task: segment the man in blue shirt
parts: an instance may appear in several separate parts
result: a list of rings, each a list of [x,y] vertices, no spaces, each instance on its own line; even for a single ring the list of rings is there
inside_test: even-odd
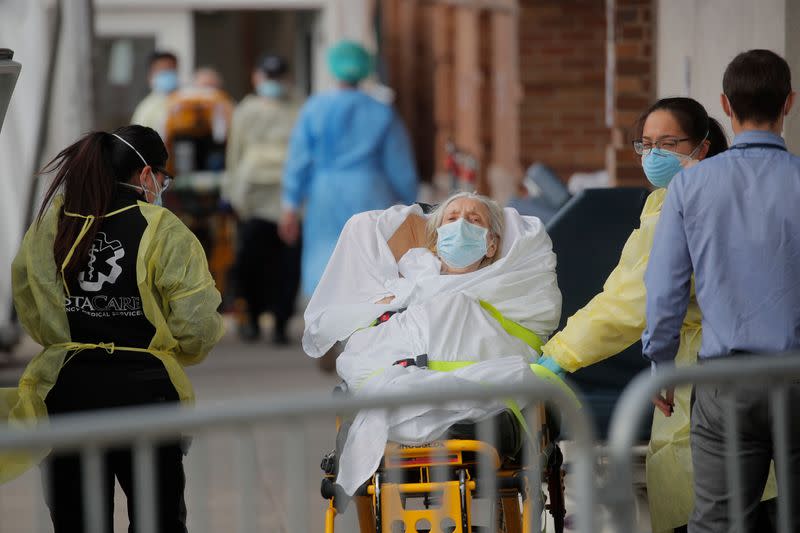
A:
[[[644,354],[658,366],[672,364],[678,348],[680,327],[687,309],[693,273],[697,297],[703,316],[703,337],[699,360],[745,353],[776,352],[800,348],[800,158],[789,153],[781,136],[784,119],[794,102],[788,63],[768,50],[753,50],[738,55],[725,70],[721,99],[724,112],[730,116],[735,137],[730,150],[678,174],[671,183],[656,232],[645,280],[647,291],[647,327],[643,335]],[[740,421],[740,462],[745,519],[749,532],[754,527],[755,511],[766,480],[773,449],[768,391],[763,384],[736,388],[696,386],[691,418],[691,444],[695,474],[695,508],[689,524],[689,532],[729,532],[728,509],[732,491],[726,481],[723,400],[733,401]],[[790,509],[800,509],[800,424],[790,424],[789,465],[779,465],[779,475],[790,475],[794,485]],[[800,402],[800,384],[789,386],[790,406]]]

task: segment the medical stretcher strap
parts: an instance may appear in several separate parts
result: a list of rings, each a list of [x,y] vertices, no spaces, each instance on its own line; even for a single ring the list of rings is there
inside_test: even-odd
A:
[[[488,312],[490,316],[496,320],[507,333],[521,340],[539,353],[541,353],[542,341],[536,333],[529,329],[503,316],[496,308],[486,301],[480,300],[479,302],[482,308]]]
[[[435,371],[449,372],[475,364],[477,362],[471,361],[428,361],[427,369]],[[512,399],[506,399],[505,403],[507,407],[513,414],[522,428],[529,437],[532,437],[529,426],[528,425],[517,402]]]
[[[563,380],[550,370],[538,364],[529,364],[531,371],[539,378],[556,385],[566,392],[575,402],[578,407],[580,407],[580,402],[574,392]],[[436,361],[428,360],[427,369],[435,371],[449,372],[475,364],[475,361]],[[518,403],[512,399],[506,399],[505,403],[529,438],[533,438],[533,435]]]

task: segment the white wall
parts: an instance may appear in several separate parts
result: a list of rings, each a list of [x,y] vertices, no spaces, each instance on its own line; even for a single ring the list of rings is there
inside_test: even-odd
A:
[[[96,0],[95,30],[98,36],[155,36],[157,48],[172,51],[179,56],[181,82],[189,82],[195,64],[194,51],[194,33],[192,11],[200,9],[220,10],[243,9],[320,9],[315,31],[316,48],[314,72],[314,89],[319,90],[332,86],[333,82],[328,73],[325,60],[325,51],[329,45],[343,38],[369,43],[371,31],[366,9],[369,0],[140,0]]]
[[[719,96],[722,91],[722,76],[729,61],[740,52],[755,48],[770,49],[794,62],[795,81],[800,79],[800,67],[797,55],[800,51],[800,34],[796,31],[786,32],[788,28],[800,28],[800,7],[790,5],[800,3],[796,0],[658,0],[657,63],[657,93],[659,98],[671,96],[690,96],[701,102],[713,116],[722,122],[731,137],[730,124],[721,107]],[[795,149],[800,149],[800,136],[792,130],[787,140],[794,144]],[[793,12],[795,26],[790,26],[787,11]],[[787,47],[787,37],[795,47]],[[795,57],[787,57],[787,51]],[[795,111],[793,119],[800,111]]]
[[[179,57],[179,73],[182,83],[189,83],[194,67],[194,32],[192,12],[183,8],[175,8],[143,9],[139,7],[116,7],[112,9],[104,8],[104,2],[98,2],[95,17],[95,31],[97,36],[154,36],[156,49],[174,52]]]

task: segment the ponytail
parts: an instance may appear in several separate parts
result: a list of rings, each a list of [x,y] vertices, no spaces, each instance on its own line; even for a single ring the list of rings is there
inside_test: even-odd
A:
[[[169,156],[159,134],[150,128],[139,125],[129,125],[117,129],[111,134],[99,131],[88,133],[77,142],[63,150],[44,167],[40,173],[57,173],[46,193],[37,217],[37,223],[41,221],[53,198],[61,189],[64,200],[59,217],[53,251],[57,270],[61,271],[65,259],[70,258],[63,271],[63,281],[66,288],[76,280],[79,270],[86,262],[99,226],[95,223],[86,224],[86,220],[91,217],[95,219],[106,215],[110,209],[118,182],[128,182],[147,165],[158,167],[164,167]],[[77,216],[69,216],[64,213],[70,213]]]
[[[98,217],[107,213],[111,204],[115,183],[114,172],[108,156],[108,145],[110,134],[103,132],[91,132],[62,151],[43,168],[40,173],[45,174],[56,172],[55,178],[45,194],[36,222],[41,222],[48,206],[58,191],[63,188],[63,206],[59,215],[58,225],[53,249],[56,268],[60,270],[63,263],[84,225],[84,219],[67,216],[63,212],[76,213]],[[63,271],[65,286],[77,278],[78,270],[86,261],[98,229],[98,224],[92,224],[75,248],[72,256]]]
[[[728,146],[728,140],[723,128],[717,120],[712,117],[708,117],[708,133],[709,149],[705,157],[707,158],[714,156],[727,150]]]

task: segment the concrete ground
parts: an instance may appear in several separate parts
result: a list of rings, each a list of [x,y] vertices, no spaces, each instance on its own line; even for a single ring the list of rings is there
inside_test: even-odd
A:
[[[187,476],[187,501],[190,531],[246,531],[285,532],[288,513],[293,509],[301,509],[306,523],[303,528],[310,532],[324,532],[323,517],[326,504],[319,495],[320,470],[319,463],[323,454],[333,448],[335,435],[334,420],[316,420],[301,425],[305,447],[301,472],[286,464],[286,446],[297,447],[298,435],[288,433],[287,426],[261,426],[245,431],[245,435],[252,437],[253,448],[242,447],[236,432],[218,431],[196,437],[186,458]],[[286,347],[276,347],[268,342],[270,323],[265,321],[266,340],[248,344],[240,342],[230,321],[227,334],[203,364],[187,369],[195,388],[199,404],[230,401],[237,398],[269,397],[289,393],[328,393],[339,380],[335,376],[321,372],[315,361],[302,352],[299,342],[303,323],[298,317],[291,325],[293,343]],[[35,468],[19,479],[0,487],[0,533],[53,531],[41,496],[40,472]],[[19,346],[10,362],[0,360],[0,386],[13,386],[27,361],[37,353],[39,347],[28,339]],[[115,507],[115,531],[126,531],[127,521],[125,499],[118,485]],[[350,511],[336,521],[336,531],[351,533],[358,531],[354,514]],[[246,501],[252,502],[252,524],[239,523],[240,507]],[[286,498],[287,486],[305,479],[305,488],[294,489],[294,493],[304,493],[300,500]],[[640,532],[649,530],[645,505]],[[255,455],[254,461],[242,462],[241,457],[249,451]]]

